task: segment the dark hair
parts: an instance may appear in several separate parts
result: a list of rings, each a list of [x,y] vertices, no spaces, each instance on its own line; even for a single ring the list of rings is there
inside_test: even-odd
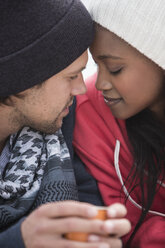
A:
[[[24,98],[24,95],[20,95],[20,93],[18,93],[16,94],[4,97],[0,96],[0,105],[4,105],[9,106],[12,104],[10,102],[9,104],[10,97],[13,96],[17,97],[18,98]],[[39,89],[44,85],[46,81],[44,81],[40,83],[36,85],[34,85],[34,86],[29,89],[31,89],[36,88],[34,89]]]
[[[0,105],[8,105],[7,102],[7,100],[10,98],[8,97],[0,97]]]
[[[141,215],[137,224],[128,242],[126,247],[129,247],[135,235],[145,218],[153,202],[155,196],[160,186],[156,183],[159,180],[163,181],[165,174],[165,155],[164,151],[165,143],[165,130],[164,126],[153,113],[149,110],[144,110],[138,114],[126,120],[126,126],[128,134],[129,139],[132,146],[132,152],[134,156],[134,163],[131,171],[125,183],[127,183],[130,178],[129,191],[129,195],[136,186],[140,186],[141,194],[141,200],[142,210]]]

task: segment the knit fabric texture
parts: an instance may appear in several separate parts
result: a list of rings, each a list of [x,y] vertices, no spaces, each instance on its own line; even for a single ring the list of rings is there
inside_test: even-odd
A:
[[[165,26],[165,4],[164,0],[130,0],[89,0],[86,6],[88,9],[94,21],[123,39],[143,54],[149,58],[165,70],[165,34],[164,30]]]
[[[80,56],[88,47],[91,43],[93,36],[93,22],[88,12],[82,3],[78,0],[49,0],[45,1],[41,0],[16,0],[12,1],[8,0],[0,0],[0,73],[0,97],[4,97],[18,93],[33,86],[41,83],[64,69]]]
[[[0,172],[0,231],[9,226],[42,204],[50,202],[68,200],[78,200],[78,195],[74,173],[70,157],[69,151],[66,144],[61,130],[59,130],[54,134],[44,134],[25,126],[22,130],[17,133],[10,136],[10,156],[8,161],[2,174]]]

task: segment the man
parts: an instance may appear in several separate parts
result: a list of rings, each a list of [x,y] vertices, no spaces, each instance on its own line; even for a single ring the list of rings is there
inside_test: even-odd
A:
[[[13,247],[25,247],[29,248],[40,247],[94,247],[92,243],[86,244],[66,240],[63,235],[69,231],[84,231],[97,234],[99,238],[113,230],[110,222],[94,221],[89,219],[97,214],[96,208],[91,205],[77,202],[78,196],[73,169],[67,144],[71,152],[71,130],[68,130],[69,124],[62,125],[67,145],[66,145],[61,129],[63,119],[69,112],[69,108],[72,104],[74,96],[83,94],[86,90],[81,73],[87,62],[87,49],[93,39],[93,25],[89,15],[83,5],[77,0],[53,0],[43,1],[39,0],[15,1],[5,0],[0,3],[0,99],[0,154],[0,247],[6,248]],[[96,247],[109,247],[109,238],[93,241]],[[125,208],[117,205],[115,210],[122,218],[125,214]],[[122,230],[121,235],[128,231]],[[108,211],[114,211],[113,206]]]

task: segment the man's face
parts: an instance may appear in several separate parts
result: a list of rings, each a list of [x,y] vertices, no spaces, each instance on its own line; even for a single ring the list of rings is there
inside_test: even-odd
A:
[[[29,126],[35,129],[45,133],[53,133],[61,127],[63,118],[69,113],[69,106],[72,104],[74,95],[83,94],[87,91],[82,76],[82,71],[85,67],[87,62],[88,56],[86,52],[65,69],[59,73],[50,78],[42,84],[29,89],[24,91],[20,93],[16,96],[11,96],[11,98],[13,109],[12,113],[10,117],[12,125],[18,126],[17,130],[25,126]]]

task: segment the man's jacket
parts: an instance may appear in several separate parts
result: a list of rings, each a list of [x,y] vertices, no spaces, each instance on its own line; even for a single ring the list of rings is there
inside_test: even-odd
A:
[[[62,131],[66,142],[71,156],[71,160],[73,161],[75,173],[79,196],[79,200],[95,204],[96,205],[102,205],[102,201],[95,181],[92,177],[92,176],[87,173],[83,164],[80,160],[74,153],[72,145],[73,131],[74,127],[74,123],[75,101],[74,102],[74,103],[70,109],[70,113],[69,114],[64,120],[62,128]],[[0,247],[3,248],[23,248],[25,247],[23,242],[21,233],[20,228],[21,228],[21,224],[26,217],[26,216],[22,218],[19,221],[8,228],[4,231],[0,233]]]

